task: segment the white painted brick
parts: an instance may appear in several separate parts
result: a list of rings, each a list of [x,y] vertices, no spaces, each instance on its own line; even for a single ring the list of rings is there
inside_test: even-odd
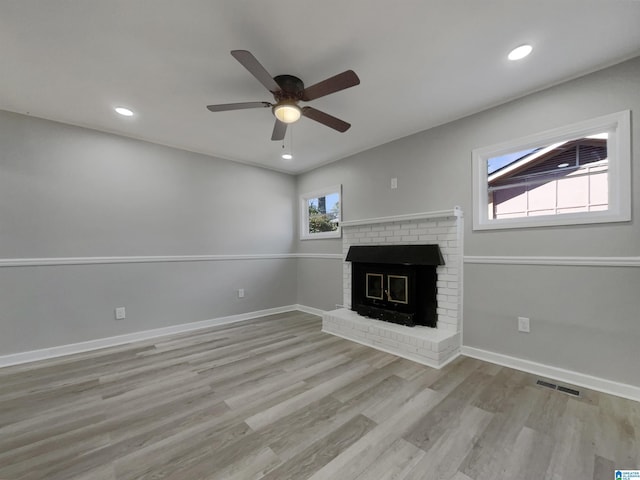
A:
[[[437,236],[434,234],[424,234],[426,235],[421,235],[419,236],[419,240],[425,242],[433,244],[437,242]]]
[[[438,222],[426,220],[428,221],[421,221],[416,224],[418,228],[426,228],[430,229],[436,227],[437,227],[437,223]]]
[[[440,241],[445,241],[454,240],[456,239],[456,235],[454,234],[437,234],[437,240]]]
[[[442,308],[448,309],[449,310],[453,310],[457,309],[457,305],[455,303],[451,303],[443,301],[442,302],[438,300],[438,305]]]
[[[446,264],[451,266],[458,265],[460,260],[459,255],[455,254],[446,254],[448,255],[444,258],[446,259]],[[457,268],[459,267],[454,267]]]
[[[418,349],[417,353],[422,356],[431,359],[436,360],[437,358],[437,354],[430,349],[420,348],[418,348]]]
[[[365,235],[370,238],[378,237],[379,235],[380,234],[376,231],[374,232],[369,232]]]
[[[405,235],[407,236],[402,236],[402,241],[411,242],[417,241],[419,240],[417,235]]]

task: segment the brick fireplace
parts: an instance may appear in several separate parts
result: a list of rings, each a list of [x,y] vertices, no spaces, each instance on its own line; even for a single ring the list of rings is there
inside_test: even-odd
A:
[[[352,263],[345,261],[343,265],[343,283],[344,307],[323,314],[323,331],[431,366],[439,368],[455,358],[460,353],[462,311],[461,307],[463,219],[462,210],[456,206],[453,210],[351,221],[342,223],[343,252],[345,258],[351,246],[363,246],[438,245],[445,264],[435,266],[437,276],[436,315],[435,328],[423,325],[406,326],[363,316],[352,310]],[[366,314],[366,310],[358,309]]]

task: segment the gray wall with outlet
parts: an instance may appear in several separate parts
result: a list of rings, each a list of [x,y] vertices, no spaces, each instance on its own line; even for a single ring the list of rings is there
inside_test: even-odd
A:
[[[29,259],[193,255],[283,254],[292,250],[295,207],[295,178],[288,175],[145,142],[7,112],[0,112],[0,259]],[[250,260],[0,267],[0,355],[11,354],[282,306],[296,304],[296,258],[264,259]],[[126,308],[126,319],[115,320],[116,307]],[[245,290],[244,298],[237,298],[240,287]]]
[[[458,204],[465,213],[464,254],[468,256],[534,256],[631,257],[640,256],[640,148],[640,130],[637,125],[640,108],[640,57],[450,123],[358,154],[299,176],[297,188],[299,194],[331,185],[343,184],[343,221],[449,209]],[[464,264],[464,345],[640,386],[640,351],[637,347],[640,341],[640,267],[591,267]],[[632,110],[632,168],[632,222],[560,227],[551,227],[474,232],[472,228],[472,203],[471,150],[576,122],[628,109]],[[310,290],[314,285],[341,282],[342,270],[326,272],[327,277],[299,283],[298,296],[323,305],[341,303],[339,292],[327,291],[331,298],[320,299]],[[299,251],[321,253],[342,253],[340,240],[298,241]],[[518,332],[518,317],[530,318],[530,333]],[[397,189],[390,188],[392,178],[397,178]]]
[[[465,256],[549,256],[632,257],[640,255],[639,195],[633,194],[633,221],[619,224],[476,232],[471,229],[471,149],[630,108],[634,125],[640,108],[640,59],[635,59],[442,126],[380,146],[295,177],[131,139],[0,111],[0,259],[125,256],[342,253],[341,239],[299,241],[298,195],[340,183],[343,188],[343,221],[447,209],[459,204],[465,212]],[[0,267],[0,355],[26,351],[298,303],[326,310],[342,302],[342,268],[340,260],[328,258],[265,258],[251,260]],[[640,386],[640,365],[639,268],[466,264],[464,274],[464,345]],[[633,192],[640,191],[639,129],[633,125]],[[530,333],[518,332],[518,317],[530,318]],[[115,321],[115,307],[126,307],[126,319]],[[397,188],[391,189],[391,178],[397,178]]]

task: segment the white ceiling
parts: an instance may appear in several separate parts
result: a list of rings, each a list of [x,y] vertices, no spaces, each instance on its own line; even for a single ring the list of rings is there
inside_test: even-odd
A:
[[[640,54],[640,0],[625,0],[233,0],[1,0],[0,5],[0,109],[29,114],[296,174],[387,142],[447,122]],[[270,141],[274,118],[268,108],[212,113],[204,107],[209,104],[273,100],[271,94],[228,53],[234,49],[249,49],[272,75],[291,74],[302,78],[307,86],[350,68],[362,79],[360,85],[314,101],[310,105],[352,123],[351,129],[341,134],[305,117],[293,126],[285,139],[287,148],[292,141],[294,160],[281,160],[282,143]],[[507,51],[524,42],[535,46],[531,57],[516,63],[506,60]],[[125,104],[137,113],[129,119],[115,115],[112,107]]]

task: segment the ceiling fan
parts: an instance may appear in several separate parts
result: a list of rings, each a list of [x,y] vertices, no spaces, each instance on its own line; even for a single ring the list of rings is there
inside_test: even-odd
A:
[[[276,103],[264,102],[249,102],[213,105],[206,106],[208,110],[214,112],[255,108],[271,108],[273,113],[276,118],[271,140],[277,141],[284,139],[286,133],[287,125],[296,121],[302,116],[309,118],[341,132],[347,131],[350,127],[349,123],[309,106],[299,107],[299,102],[308,102],[327,95],[346,89],[359,84],[360,80],[354,71],[348,70],[306,88],[301,79],[291,75],[279,75],[273,78],[249,51],[243,50],[232,50],[231,55],[239,62],[263,85],[270,91]]]

